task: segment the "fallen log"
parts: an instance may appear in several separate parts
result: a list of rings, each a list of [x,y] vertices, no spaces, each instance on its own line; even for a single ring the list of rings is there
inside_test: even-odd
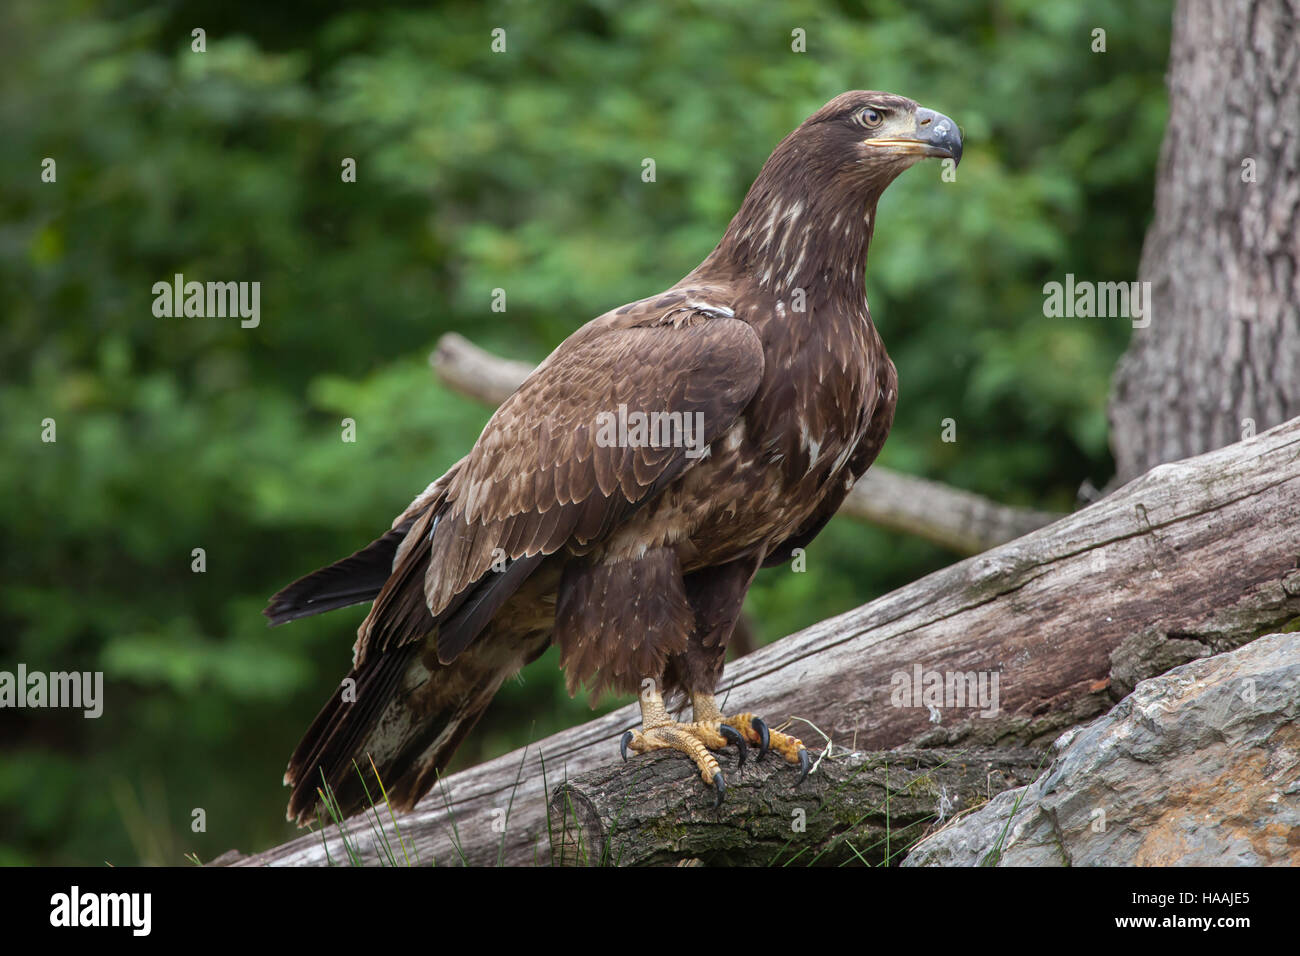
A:
[[[975,554],[1014,539],[1056,520],[1061,514],[1035,509],[1007,506],[977,494],[933,481],[907,475],[874,465],[854,487],[838,512],[893,530],[913,534],[963,555]],[[494,407],[504,401],[533,370],[529,364],[497,357],[453,332],[442,336],[429,361],[441,381],[455,391]]]
[[[612,761],[556,787],[548,809],[551,862],[557,865],[667,865],[696,860],[710,865],[763,866],[896,863],[930,829],[957,813],[984,805],[998,793],[1031,783],[1047,762],[1043,752],[1022,747],[991,750],[927,750],[834,753],[802,784],[796,787],[797,771],[778,760],[750,761],[740,770],[733,755],[722,762],[729,781],[727,797],[717,810],[701,798],[700,781],[691,763],[667,753],[651,754],[630,773]]]
[[[812,748],[820,749],[823,735],[846,749],[1044,747],[1065,729],[1097,716],[1144,679],[1196,658],[1238,647],[1262,635],[1300,625],[1300,418],[1236,444],[1178,463],[1161,465],[1102,500],[1020,539],[951,566],[848,613],[832,618],[750,654],[727,668],[719,695],[726,707],[764,714],[774,727],[789,716],[811,722],[795,728]],[[616,766],[618,737],[638,724],[638,709],[629,706],[443,780],[414,812],[398,819],[403,837],[424,863],[527,864],[549,860],[548,793],[565,782],[613,764],[612,787],[648,765],[638,758]],[[338,833],[311,834],[238,862],[242,865],[319,865],[346,858]],[[767,796],[763,788],[733,787],[727,812],[758,814]],[[378,837],[363,823],[353,823],[354,844],[362,858],[375,859]],[[701,783],[697,799],[704,810],[713,799]],[[806,558],[818,560],[815,543]]]

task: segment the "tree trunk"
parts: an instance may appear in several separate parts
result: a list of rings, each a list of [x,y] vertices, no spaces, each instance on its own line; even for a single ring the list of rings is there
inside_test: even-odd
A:
[[[1157,465],[1218,448],[1300,414],[1300,12],[1297,0],[1180,0],[1175,11],[1169,72],[1170,114],[1159,166],[1154,219],[1144,245],[1139,278],[1150,283],[1154,313],[1148,326],[1134,330],[1132,342],[1114,377],[1110,413],[1118,482],[1125,482]]]
[[[726,668],[720,695],[724,708],[763,714],[776,729],[788,718],[811,749],[821,750],[824,737],[847,749],[962,748],[982,756],[992,747],[1043,747],[1062,731],[1106,711],[1141,680],[1198,657],[1241,646],[1259,636],[1300,626],[1300,527],[1300,418],[1244,442],[1185,462],[1162,466],[1108,497],[1025,537],[931,575],[872,603],[769,645]],[[677,755],[618,763],[618,737],[639,723],[635,705],[443,780],[414,812],[399,819],[402,836],[423,863],[529,864],[550,861],[549,796],[554,788],[576,779],[579,789],[593,790],[592,771],[607,775],[607,785],[639,802],[632,812],[644,820],[665,813],[665,803],[627,783]],[[243,864],[322,865],[347,859],[337,828],[333,827],[239,862]],[[769,801],[786,798],[790,784],[777,780],[768,788],[737,785],[733,755],[723,758],[733,785],[721,819],[763,818]],[[373,828],[359,817],[347,824],[359,857],[372,862],[381,853]],[[702,784],[683,792],[692,819],[708,824],[712,793]],[[957,699],[954,692],[973,685],[993,692],[986,700]],[[392,848],[399,843],[385,812],[383,831]],[[826,813],[852,812],[829,796]],[[701,848],[692,842],[681,853],[694,858]],[[937,674],[942,692],[930,695]]]

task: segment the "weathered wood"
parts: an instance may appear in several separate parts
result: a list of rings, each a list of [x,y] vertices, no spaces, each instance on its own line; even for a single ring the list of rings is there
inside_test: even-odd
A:
[[[1019,537],[1060,518],[1058,513],[1007,506],[980,495],[926,479],[906,475],[874,465],[851,491],[839,512],[889,529],[916,535],[960,554],[975,554]],[[528,364],[499,358],[456,334],[446,333],[440,340],[429,361],[442,381],[455,391],[493,406],[505,400],[533,369]]]
[[[969,491],[873,465],[851,490],[839,512],[884,528],[911,534],[963,555],[976,554],[1025,535],[1060,518],[1062,514],[1005,505]]]
[[[464,337],[455,333],[446,333],[439,340],[429,359],[431,366],[444,384],[463,395],[494,407],[500,404],[515,391],[534,368],[527,363],[501,358],[475,345]]]
[[[1097,503],[1002,547],[928,576],[871,603],[760,649],[726,669],[720,696],[726,709],[764,714],[773,725],[790,716],[810,720],[839,747],[869,750],[914,747],[1042,746],[1066,728],[1102,713],[1141,679],[1203,655],[1239,646],[1262,634],[1295,628],[1300,620],[1300,418],[1243,442],[1182,462],[1160,466]],[[548,860],[547,796],[555,786],[617,761],[617,737],[637,725],[638,711],[631,706],[449,778],[400,823],[424,862],[531,864]],[[898,682],[921,672],[998,676],[997,710],[938,702],[933,708],[898,699]],[[320,865],[327,859],[319,835],[310,835],[244,860],[240,864]],[[816,748],[820,733],[799,723],[795,731]],[[613,771],[632,777],[646,764],[635,759]],[[365,824],[354,825],[363,852],[371,843]],[[344,858],[335,834],[329,849],[334,860]],[[699,805],[707,808],[712,795],[700,784]]]
[[[834,753],[822,762],[817,772],[796,788],[797,770],[779,760],[749,761],[738,771],[734,754],[722,761],[729,782],[726,798],[718,810],[701,798],[700,779],[691,764],[665,752],[649,755],[630,773],[611,761],[554,789],[549,808],[551,860],[560,865],[666,865],[694,859],[709,865],[833,865],[850,861],[875,865],[897,861],[928,829],[959,812],[980,806],[1002,791],[1030,783],[1047,763],[1044,752],[1025,748],[998,750],[929,750]]]

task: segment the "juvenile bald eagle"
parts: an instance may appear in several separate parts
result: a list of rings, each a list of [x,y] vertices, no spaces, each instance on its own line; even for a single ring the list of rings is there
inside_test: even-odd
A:
[[[640,694],[643,726],[622,739],[623,754],[669,748],[688,754],[720,801],[726,787],[713,751],[731,745],[776,751],[806,775],[810,758],[799,739],[773,731],[755,714],[722,715],[713,696],[745,594],[758,568],[784,562],[815,537],[880,451],[893,422],[897,376],[868,312],[863,275],[879,197],[892,180],[924,156],[960,159],[963,144],[952,120],[899,95],[857,91],[837,96],[786,137],[767,160],[720,242],[699,266],[666,291],[606,312],[567,338],[497,410],[468,454],[432,484],[369,546],[282,589],[264,612],[274,624],[365,601],[375,602],[359,631],[349,680],[326,704],[291,757],[289,818],[305,824],[314,814],[322,773],[348,814],[366,805],[361,778],[373,761],[395,806],[407,810],[426,793],[505,679],[557,643],[571,694],[580,686]],[[665,695],[688,695],[694,721],[679,724],[666,712]]]

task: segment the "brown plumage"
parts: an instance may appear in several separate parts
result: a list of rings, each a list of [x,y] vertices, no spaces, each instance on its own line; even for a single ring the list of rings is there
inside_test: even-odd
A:
[[[759,567],[785,561],[819,532],[878,453],[893,423],[897,377],[868,313],[863,274],[879,197],[891,180],[924,155],[960,158],[961,141],[951,121],[900,96],[854,91],[833,99],[776,146],[714,252],[672,288],[600,315],[565,340],[496,411],[470,453],[422,493],[383,536],[364,549],[283,589],[265,611],[273,624],[373,598],[374,605],[359,630],[350,678],[317,717],[289,763],[290,818],[310,820],[323,773],[347,813],[365,804],[354,762],[368,777],[371,758],[396,805],[407,809],[425,794],[505,679],[556,642],[570,689],[634,691],[648,677],[666,692],[712,694],[746,590]],[[656,445],[635,437],[610,445],[604,416],[676,412],[703,432]]]

